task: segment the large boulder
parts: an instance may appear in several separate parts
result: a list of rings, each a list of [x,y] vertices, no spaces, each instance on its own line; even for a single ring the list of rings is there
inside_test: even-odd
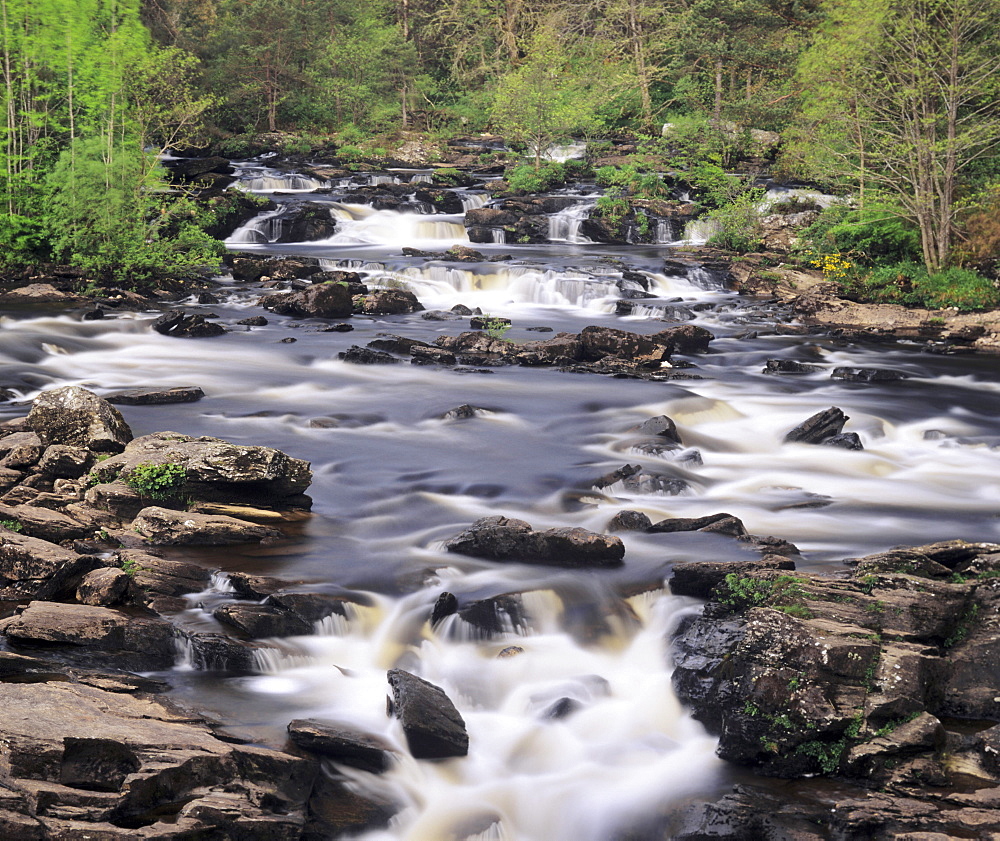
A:
[[[308,499],[301,496],[311,482],[312,474],[308,462],[293,458],[278,450],[263,446],[235,444],[212,437],[193,437],[170,432],[160,432],[135,439],[119,454],[96,465],[93,472],[96,478],[103,482],[111,482],[120,476],[127,477],[141,465],[182,465],[184,469],[183,481],[176,490],[180,495],[192,500],[260,502],[273,505],[290,504],[302,506],[308,504]]]
[[[660,340],[656,337],[647,336],[607,327],[589,326],[582,330],[579,337],[583,356],[587,361],[596,361],[610,356],[617,357],[653,367],[658,367],[661,363],[669,361],[673,346],[670,340]]]
[[[43,445],[62,444],[85,448],[93,451],[119,453],[132,439],[132,432],[119,411],[109,403],[92,392],[78,386],[68,386],[41,393],[34,401],[26,422],[29,429],[36,433]]]
[[[193,313],[189,313],[179,310],[170,310],[153,321],[152,326],[155,331],[163,335],[172,337],[199,338],[213,337],[225,334],[227,330],[222,325],[207,321],[204,315]]]
[[[464,721],[457,709],[442,689],[402,669],[391,669],[387,676],[392,692],[391,709],[402,725],[411,754],[418,759],[435,759],[467,756],[469,740]]]
[[[276,241],[280,243],[309,242],[330,238],[336,231],[337,223],[331,214],[331,205],[318,202],[303,202],[281,217],[280,222],[281,232]]]
[[[309,719],[295,719],[288,724],[288,734],[293,743],[305,751],[330,758],[339,764],[345,765],[378,774],[388,770],[391,764],[394,751],[385,741],[376,736],[358,731],[346,726]]]
[[[425,309],[413,293],[407,290],[391,289],[381,289],[355,299],[354,306],[355,312],[366,315],[388,315],[405,314],[420,311]]]
[[[351,317],[353,310],[352,298],[347,283],[327,282],[312,285],[300,291],[284,294],[275,294],[263,296],[258,302],[261,306],[278,314],[299,317],[312,317],[337,319]]]
[[[784,442],[819,444],[841,433],[848,418],[840,408],[832,407],[812,416],[786,434],[784,438]]]
[[[625,550],[621,538],[591,532],[581,528],[555,528],[537,532],[525,521],[498,516],[490,516],[477,521],[465,531],[446,542],[446,551],[497,560],[574,567],[607,567],[621,564]]]

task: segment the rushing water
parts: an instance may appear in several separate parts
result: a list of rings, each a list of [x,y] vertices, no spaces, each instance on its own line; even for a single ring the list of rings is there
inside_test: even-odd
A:
[[[390,332],[427,340],[468,329],[465,321],[432,321],[416,315],[352,319],[353,333],[321,332],[322,322],[271,316],[266,328],[241,328],[262,290],[221,278],[218,305],[185,304],[189,310],[213,311],[233,332],[208,340],[167,339],[149,329],[154,312],[83,323],[74,315],[6,315],[0,323],[4,383],[26,400],[58,384],[82,384],[99,392],[143,385],[198,385],[207,396],[194,405],[122,408],[136,435],[167,429],[273,446],[313,462],[315,513],[284,545],[186,552],[219,573],[211,590],[192,596],[182,625],[213,627],[208,608],[233,597],[224,573],[243,569],[302,581],[319,591],[359,593],[366,603],[345,620],[320,625],[313,636],[277,641],[251,677],[194,671],[182,660],[171,677],[177,693],[265,743],[279,745],[289,719],[317,716],[381,735],[400,748],[400,762],[383,778],[345,770],[359,790],[389,797],[402,809],[388,829],[367,833],[368,840],[504,839],[508,841],[606,841],[654,813],[668,814],[688,797],[712,795],[728,779],[710,738],[680,707],[670,687],[668,631],[695,603],[669,594],[663,585],[675,561],[752,558],[746,546],[713,534],[624,534],[627,561],[620,569],[582,572],[475,560],[443,552],[442,542],[481,516],[504,513],[540,527],[579,526],[601,531],[620,509],[637,509],[656,519],[730,512],[756,534],[774,534],[800,546],[806,569],[831,569],[837,559],[906,544],[953,538],[1000,540],[1000,380],[995,359],[928,355],[906,347],[878,348],[776,333],[770,313],[719,288],[704,271],[664,272],[664,247],[617,248],[567,241],[548,246],[482,245],[488,256],[511,255],[508,261],[459,264],[401,255],[404,245],[440,251],[465,239],[460,217],[412,215],[332,203],[339,231],[327,242],[278,246],[240,242],[247,250],[318,256],[325,267],[358,270],[372,284],[407,285],[430,310],[461,304],[511,318],[513,342],[546,337],[531,327],[576,331],[598,323],[651,334],[668,326],[654,317],[682,309],[717,336],[710,353],[692,359],[695,378],[653,383],[522,367],[467,372],[418,366],[351,366],[337,352]],[[398,665],[446,689],[468,723],[471,756],[437,763],[409,759],[399,725],[385,716],[386,670]],[[463,601],[518,593],[524,618],[488,638],[454,616],[432,629],[427,621],[437,596],[447,589]],[[863,452],[781,443],[786,430],[833,404],[843,409],[866,446]],[[676,496],[593,490],[593,480],[626,463],[687,481],[689,489]],[[661,413],[676,420],[685,449],[658,454],[643,449],[633,426]],[[642,272],[657,298],[627,317],[614,315],[623,269]],[[829,378],[838,365],[873,365],[905,371],[911,379],[879,385],[851,385]],[[799,359],[821,366],[813,375],[776,377],[760,373],[767,358]],[[484,410],[469,420],[445,420],[444,413],[466,403]],[[577,710],[562,719],[550,716],[553,704],[569,698]],[[524,650],[512,658],[496,656],[511,644]]]

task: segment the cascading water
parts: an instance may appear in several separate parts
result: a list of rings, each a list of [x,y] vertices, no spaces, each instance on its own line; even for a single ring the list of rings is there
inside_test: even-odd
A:
[[[561,242],[579,244],[592,242],[591,240],[579,233],[581,225],[595,205],[594,201],[586,201],[568,207],[554,214],[549,217],[549,241],[554,242]]]
[[[0,355],[6,386],[28,401],[43,389],[78,383],[102,392],[139,386],[198,385],[207,395],[197,404],[121,407],[136,436],[166,429],[272,446],[312,462],[314,513],[292,540],[269,546],[185,550],[183,558],[223,572],[176,618],[183,631],[221,631],[210,608],[236,597],[224,573],[246,569],[352,598],[352,609],[318,624],[313,635],[263,642],[255,675],[237,677],[214,671],[187,646],[181,668],[167,675],[179,697],[218,715],[245,737],[281,747],[291,718],[321,718],[379,736],[396,748],[398,760],[382,778],[342,768],[355,790],[389,799],[400,810],[388,828],[368,831],[365,841],[432,841],[489,838],[517,841],[605,841],[615,837],[664,838],[664,832],[631,830],[672,812],[688,797],[714,796],[731,781],[704,731],[679,706],[670,685],[669,630],[696,605],[663,589],[673,562],[756,558],[745,545],[718,535],[624,533],[626,561],[618,570],[578,571],[480,560],[446,552],[442,543],[480,517],[497,514],[528,520],[536,529],[575,526],[601,531],[621,510],[639,510],[653,520],[730,512],[756,534],[772,534],[796,543],[805,555],[801,568],[821,570],[841,558],[944,538],[1000,541],[1000,382],[994,361],[776,333],[770,313],[719,288],[707,272],[693,267],[684,277],[664,273],[665,249],[647,246],[626,250],[585,243],[502,247],[513,261],[459,264],[402,255],[403,245],[460,242],[457,220],[445,217],[439,240],[417,227],[443,218],[333,204],[340,230],[330,242],[281,246],[280,252],[321,258],[323,268],[358,271],[368,283],[411,287],[429,310],[463,304],[513,319],[505,339],[523,343],[596,324],[650,334],[664,328],[660,321],[612,314],[625,270],[639,274],[657,300],[672,299],[717,336],[710,353],[691,358],[697,378],[652,382],[523,367],[491,368],[487,373],[411,365],[365,366],[342,363],[337,353],[390,332],[429,342],[469,329],[466,321],[425,320],[422,315],[354,317],[352,333],[322,332],[327,322],[268,315],[268,326],[248,329],[237,323],[258,309],[259,286],[223,283],[211,308],[232,332],[208,340],[182,340],[155,333],[148,312],[97,321],[22,312],[0,318]],[[386,670],[396,666],[413,672],[445,689],[468,724],[470,756],[436,763],[411,758],[398,722],[385,716]],[[843,408],[866,447],[863,451],[782,443],[785,431],[832,404]],[[486,634],[458,617],[430,626],[432,606],[445,590],[465,605],[497,597],[515,600],[522,617]],[[683,494],[646,493],[623,485],[594,490],[596,480],[626,463],[688,485]],[[838,365],[893,367],[910,375],[906,381],[857,386],[829,379]],[[661,413],[675,419],[685,449],[654,447],[634,427]],[[808,360],[819,370],[794,378],[761,374],[769,358]],[[466,404],[482,410],[471,418],[453,419],[445,413]],[[0,403],[3,416],[23,415],[24,407]],[[257,253],[280,248],[245,240]]]

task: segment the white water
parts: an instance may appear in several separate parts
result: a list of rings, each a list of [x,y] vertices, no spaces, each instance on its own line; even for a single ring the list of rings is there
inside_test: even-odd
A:
[[[437,247],[468,243],[468,238],[460,216],[404,214],[391,210],[375,210],[366,205],[357,205],[336,203],[331,205],[333,216],[339,220],[337,233],[331,238],[317,242],[316,245],[357,245],[361,244],[423,246]]]
[[[563,242],[576,244],[591,243],[590,239],[578,233],[582,222],[587,218],[595,203],[591,201],[586,201],[566,208],[554,214],[549,217],[549,240],[553,242]]]

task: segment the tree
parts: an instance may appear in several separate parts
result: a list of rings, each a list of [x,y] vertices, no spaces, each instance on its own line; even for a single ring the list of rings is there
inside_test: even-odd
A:
[[[928,271],[934,273],[949,263],[956,221],[956,201],[966,173],[1000,144],[1000,49],[996,38],[1000,25],[1000,0],[914,0],[910,2],[835,0],[831,3],[829,22],[802,65],[803,76],[815,85],[805,113],[826,126],[816,139],[827,154],[826,162],[840,162],[839,172],[878,188],[892,198],[900,215],[913,221],[919,229],[923,259]],[[844,71],[845,54],[849,63],[857,63],[857,72]]]
[[[553,27],[544,26],[535,33],[526,62],[502,78],[497,90],[492,111],[492,119],[498,129],[509,139],[526,144],[533,155],[535,168],[539,168],[546,149],[555,141],[569,136],[575,131],[589,131],[597,127],[595,90],[589,89],[582,76],[573,71],[569,54]]]

